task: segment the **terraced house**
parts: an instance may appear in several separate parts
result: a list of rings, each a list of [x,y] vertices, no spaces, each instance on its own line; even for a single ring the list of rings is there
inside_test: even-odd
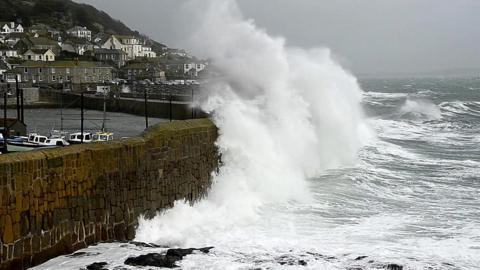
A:
[[[70,83],[74,84],[87,83],[102,83],[106,81],[112,80],[113,67],[99,62],[75,61],[61,61],[49,62],[27,61],[13,68],[9,73],[13,75],[18,74],[21,82],[53,84],[60,83]]]

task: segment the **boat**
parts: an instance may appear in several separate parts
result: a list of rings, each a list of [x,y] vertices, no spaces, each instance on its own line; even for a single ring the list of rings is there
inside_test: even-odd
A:
[[[26,139],[23,137],[14,137],[12,138],[7,140],[8,144],[8,145],[15,146],[31,148],[36,148],[41,147],[43,146],[39,143],[45,143],[48,139],[48,137],[39,135],[40,134],[34,133],[30,133]]]
[[[11,152],[28,151],[33,150],[39,148],[46,148],[59,147],[68,146],[69,144],[65,139],[61,138],[48,138],[50,137],[40,135],[36,133],[30,133],[28,137],[14,137],[7,140],[8,146]]]
[[[69,134],[68,138],[68,142],[72,144],[90,143],[95,142],[101,142],[112,141],[114,138],[112,132],[107,132],[106,125],[107,118],[106,117],[106,90],[103,93],[104,98],[103,101],[103,115],[101,131],[97,132],[93,134],[88,132],[83,132],[83,129],[79,132]],[[83,112],[83,107],[81,111],[82,128],[83,126],[83,119],[84,121]]]
[[[103,132],[98,132],[93,135],[93,141],[96,142],[103,142],[110,141],[114,140],[113,133],[109,132],[107,132],[101,131]]]
[[[8,153],[7,152],[7,146],[5,138],[4,138],[2,133],[0,133],[0,154]]]
[[[92,143],[90,142],[93,142],[93,136],[91,133],[85,132],[75,132],[77,133],[73,133],[69,134],[68,138],[68,142],[71,144]],[[83,141],[82,139],[83,136]]]

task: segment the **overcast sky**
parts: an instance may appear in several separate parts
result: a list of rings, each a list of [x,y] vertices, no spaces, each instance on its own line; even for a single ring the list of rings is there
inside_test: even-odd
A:
[[[266,29],[270,34],[285,36],[288,44],[307,48],[327,46],[335,53],[344,66],[359,74],[421,73],[474,72],[480,75],[480,0],[253,0],[238,0],[245,17],[254,19],[257,25]],[[121,20],[129,26],[169,46],[188,49],[185,36],[192,32],[198,22],[182,14],[180,7],[186,0],[75,0],[79,2],[89,3],[108,13],[113,17]]]

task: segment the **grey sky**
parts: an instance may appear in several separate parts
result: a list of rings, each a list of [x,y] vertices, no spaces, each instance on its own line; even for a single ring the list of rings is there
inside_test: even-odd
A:
[[[284,36],[289,44],[306,48],[326,46],[330,47],[344,65],[358,74],[376,74],[430,72],[438,73],[459,72],[466,71],[480,73],[480,0],[291,0],[238,0],[245,17],[253,18],[259,26],[266,29],[271,34]],[[75,0],[91,4],[107,12],[113,17],[121,20],[131,27],[149,35],[153,38],[170,46],[189,49],[185,43],[186,37],[198,23],[180,13],[180,7],[186,0]]]

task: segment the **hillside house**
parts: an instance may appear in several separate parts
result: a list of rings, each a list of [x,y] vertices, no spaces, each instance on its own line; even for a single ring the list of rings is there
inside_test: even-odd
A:
[[[37,34],[39,36],[49,36],[54,39],[57,40],[57,37],[60,36],[61,32],[45,24],[36,24],[28,28],[28,32],[33,34]]]
[[[0,44],[0,59],[5,58],[15,58],[19,57],[17,50],[8,46]]]
[[[62,51],[66,51],[75,53],[79,55],[84,55],[86,51],[91,51],[97,47],[97,46],[86,40],[77,38],[72,38],[61,44]]]
[[[23,59],[25,60],[38,61],[46,61],[48,62],[55,61],[55,54],[49,49],[28,49],[23,55]]]
[[[92,54],[98,60],[105,63],[110,63],[117,67],[118,68],[122,67],[126,64],[127,58],[127,52],[126,54],[123,50],[117,49],[95,49]]]
[[[90,41],[92,40],[92,32],[85,27],[77,26],[74,27],[67,30],[67,34],[71,36],[83,39]]]
[[[19,74],[21,82],[34,82],[52,84],[68,82],[73,84],[88,83],[101,83],[112,80],[113,71],[113,67],[99,62],[81,61],[57,61],[51,62],[27,61],[17,66],[9,73]]]
[[[141,56],[143,46],[140,42],[140,40],[133,36],[112,35],[101,47],[101,48],[110,49],[120,49],[127,53],[128,60],[132,60],[136,58]]]
[[[152,48],[147,46],[142,46],[142,49],[139,54],[139,57],[152,58],[158,57],[157,56],[156,54],[153,50],[152,52]]]
[[[24,33],[24,29],[22,25],[21,24],[17,24],[13,22],[0,22],[0,34],[20,33]]]
[[[121,69],[121,73],[123,78],[129,80],[141,80],[148,79],[154,82],[162,82],[166,80],[165,72],[162,70],[158,64],[142,62],[138,62],[134,63],[130,63],[126,66]]]
[[[37,37],[39,38],[31,37],[25,37],[27,38],[23,38],[15,44],[14,48],[21,52],[25,52],[30,49],[38,49],[36,50],[50,49],[55,55],[59,55],[61,51],[61,48],[57,42],[51,39],[43,37]]]
[[[207,65],[204,63],[196,62],[198,63],[192,62],[194,63],[188,63],[184,64],[184,74],[186,74],[192,77],[198,77],[198,74],[205,69]]]

